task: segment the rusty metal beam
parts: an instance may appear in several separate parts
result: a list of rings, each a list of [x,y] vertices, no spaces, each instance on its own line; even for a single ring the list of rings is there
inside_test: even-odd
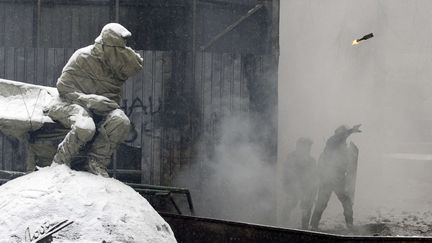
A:
[[[176,215],[165,213],[160,213],[171,227],[175,235],[178,242],[226,242],[247,243],[251,242],[262,243],[269,243],[267,242],[278,243],[294,242],[311,243],[321,242],[332,243],[337,242],[346,243],[354,243],[359,242],[366,243],[377,243],[382,242],[403,243],[432,242],[432,237],[408,236],[360,236],[342,235],[283,228],[222,220],[192,216]]]

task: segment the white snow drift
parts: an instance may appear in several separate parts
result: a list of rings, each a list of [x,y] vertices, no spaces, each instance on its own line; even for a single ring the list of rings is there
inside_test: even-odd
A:
[[[54,165],[13,180],[0,187],[0,242],[24,242],[25,233],[28,226],[32,235],[42,224],[48,224],[68,219],[75,222],[56,234],[54,242],[100,242],[104,241],[109,242],[154,242],[161,243],[176,242],[174,235],[170,227],[151,206],[148,202],[130,187],[112,178],[105,178],[85,172],[74,171],[63,165]]]

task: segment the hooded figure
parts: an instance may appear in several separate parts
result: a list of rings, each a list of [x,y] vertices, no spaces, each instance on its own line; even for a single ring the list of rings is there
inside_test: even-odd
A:
[[[130,122],[128,118],[120,108],[122,85],[129,77],[142,70],[143,60],[138,53],[126,46],[126,39],[131,36],[130,32],[120,24],[111,23],[104,26],[99,37],[97,37],[94,44],[80,49],[75,52],[64,67],[56,85],[62,102],[53,105],[47,114],[54,120],[59,122],[64,126],[71,129],[59,146],[53,162],[70,166],[72,161],[76,158],[83,147],[88,148],[87,171],[108,177],[107,169],[113,153],[119,144],[125,140],[129,132]]]
[[[348,128],[347,126],[341,126],[336,129],[334,135],[327,140],[324,150],[319,158],[318,167],[320,181],[317,199],[315,205],[314,211],[311,220],[311,226],[313,230],[317,230],[322,214],[326,207],[332,193],[333,191],[343,206],[346,224],[348,228],[352,228],[353,224],[353,197],[349,191],[347,185],[350,181],[349,175],[351,174],[351,163],[355,160],[351,157],[359,155],[354,155],[351,148],[353,145],[348,146],[346,140],[351,134],[360,132],[360,125],[357,125],[352,128]]]

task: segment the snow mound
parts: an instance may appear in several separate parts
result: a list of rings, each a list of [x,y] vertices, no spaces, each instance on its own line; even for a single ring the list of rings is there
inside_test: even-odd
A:
[[[101,177],[85,172],[74,171],[63,165],[53,165],[13,180],[0,187],[0,238],[6,242],[23,242],[25,238],[25,233],[28,226],[32,235],[40,226],[66,220],[74,222],[54,235],[54,242],[150,242],[164,243],[169,242],[176,242],[174,235],[170,227],[164,220],[151,206],[148,202],[130,187],[115,179]]]

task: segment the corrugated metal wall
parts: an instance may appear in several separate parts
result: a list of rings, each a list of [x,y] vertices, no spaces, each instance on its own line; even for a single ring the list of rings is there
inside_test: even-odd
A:
[[[234,54],[206,53],[197,53],[195,59],[194,74],[186,68],[191,60],[191,53],[183,52],[139,51],[144,59],[144,69],[136,76],[127,81],[124,87],[123,107],[135,125],[138,137],[128,145],[140,148],[142,160],[140,165],[135,165],[141,172],[139,176],[143,183],[161,184],[170,185],[174,176],[182,167],[189,166],[197,159],[198,150],[205,149],[196,145],[199,140],[201,144],[213,143],[217,134],[217,128],[222,118],[241,111],[248,112],[255,112],[251,96],[251,87],[257,82],[263,82],[266,87],[274,90],[277,85],[277,79],[266,79],[275,59],[271,56],[258,56]],[[22,48],[0,47],[0,78],[8,79],[49,86],[54,86],[57,79],[62,69],[74,50],[61,48]],[[2,136],[0,140],[0,168],[8,170],[24,170],[24,149],[22,144]],[[121,170],[122,161],[117,161],[117,168]],[[268,126],[274,128],[274,123]],[[253,65],[248,65],[252,61]]]

